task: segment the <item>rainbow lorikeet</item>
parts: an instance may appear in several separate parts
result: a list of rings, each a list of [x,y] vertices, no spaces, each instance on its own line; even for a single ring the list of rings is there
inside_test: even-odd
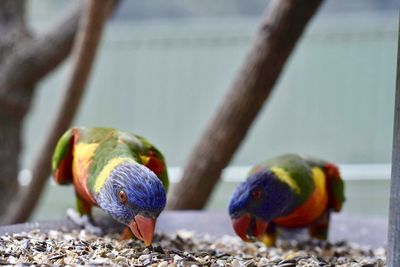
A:
[[[229,204],[229,212],[235,232],[243,241],[261,240],[267,245],[274,245],[276,241],[278,228],[300,228],[307,227],[311,236],[320,239],[327,239],[329,223],[329,216],[331,211],[340,211],[345,199],[344,194],[344,183],[337,168],[334,164],[318,159],[301,157],[293,154],[279,156],[252,168],[248,178],[235,189]]]
[[[156,147],[143,137],[109,128],[72,128],[65,132],[58,142],[53,155],[52,166],[55,180],[59,184],[74,184],[77,198],[77,209],[81,215],[85,214],[91,216],[91,206],[98,206],[116,220],[128,226],[124,234],[130,229],[137,238],[144,241],[147,247],[152,243],[156,220],[166,204],[166,194],[169,183],[165,161],[163,156]]]

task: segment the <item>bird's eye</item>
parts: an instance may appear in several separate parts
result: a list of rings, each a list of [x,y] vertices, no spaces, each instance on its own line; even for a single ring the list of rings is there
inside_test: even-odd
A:
[[[233,218],[239,218],[241,214],[240,212],[235,212],[230,216]]]
[[[251,194],[253,199],[258,200],[262,198],[262,193],[260,189],[257,189],[253,190]]]
[[[125,192],[126,191],[120,190],[117,193],[117,197],[119,202],[122,204],[126,204],[127,200],[127,196]]]

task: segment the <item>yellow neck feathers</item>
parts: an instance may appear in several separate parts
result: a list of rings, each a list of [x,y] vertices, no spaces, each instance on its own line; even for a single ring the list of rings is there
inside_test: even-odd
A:
[[[134,162],[134,160],[130,158],[122,157],[118,157],[110,160],[103,168],[100,172],[96,179],[94,186],[94,189],[96,193],[100,191],[100,190],[104,185],[110,174],[115,168],[117,166],[125,162]]]
[[[276,176],[279,180],[285,183],[292,189],[297,193],[300,193],[300,189],[296,181],[291,178],[289,173],[285,170],[282,168],[276,167],[272,167],[271,170]]]

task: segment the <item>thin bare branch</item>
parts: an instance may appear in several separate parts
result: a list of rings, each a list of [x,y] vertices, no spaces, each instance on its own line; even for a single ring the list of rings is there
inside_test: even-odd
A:
[[[1,4],[2,6],[0,10],[0,33],[4,33],[4,30],[7,30],[15,26],[15,24],[25,24],[25,0],[2,0]],[[10,25],[11,24],[14,26],[10,27]]]
[[[2,97],[9,91],[15,88],[19,88],[24,87],[33,89],[33,85],[56,67],[67,57],[70,52],[78,25],[79,18],[84,4],[80,1],[70,7],[55,26],[42,35],[37,36],[28,41],[17,44],[9,55],[4,59],[0,69],[0,93]]]
[[[85,12],[79,25],[79,30],[74,45],[72,53],[72,71],[64,90],[64,96],[54,119],[54,123],[50,126],[40,150],[39,155],[33,169],[33,178],[28,190],[25,191],[21,197],[23,205],[19,208],[13,220],[15,222],[23,222],[29,217],[39,199],[44,186],[50,174],[51,158],[54,148],[59,138],[66,130],[70,125],[78,108],[82,96],[91,71],[97,48],[102,32],[104,23],[110,13],[116,4],[116,0],[86,0]]]
[[[214,187],[218,181],[222,170],[228,164],[266,100],[270,94],[289,56],[307,24],[320,5],[323,0],[273,0],[266,14],[263,19],[255,40],[245,60],[230,89],[217,110],[214,114],[193,150],[184,170],[182,180],[174,189],[169,200],[168,207],[175,209],[200,209],[204,207]]]

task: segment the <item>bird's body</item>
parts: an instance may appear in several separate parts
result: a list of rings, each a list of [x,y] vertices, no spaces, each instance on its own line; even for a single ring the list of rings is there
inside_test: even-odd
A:
[[[308,227],[311,236],[326,240],[329,223],[329,215],[331,211],[340,211],[344,198],[344,185],[337,167],[330,163],[318,159],[304,158],[297,155],[283,155],[256,166],[250,172],[248,179],[238,187],[234,193],[230,202],[229,209],[235,231],[241,238],[247,241],[252,237],[263,240],[268,246],[275,243],[277,232],[277,227],[292,228]]]
[[[165,206],[166,198],[166,192],[168,188],[168,177],[164,157],[151,143],[144,138],[134,134],[124,132],[109,128],[88,128],[83,127],[69,129],[60,139],[54,152],[52,164],[55,179],[58,184],[73,184],[77,195],[77,208],[80,213],[91,215],[91,206],[98,206],[117,220],[129,226],[135,235],[138,228],[137,224],[141,217],[152,218],[155,224],[155,219]],[[143,239],[143,233],[139,233],[139,238]]]

